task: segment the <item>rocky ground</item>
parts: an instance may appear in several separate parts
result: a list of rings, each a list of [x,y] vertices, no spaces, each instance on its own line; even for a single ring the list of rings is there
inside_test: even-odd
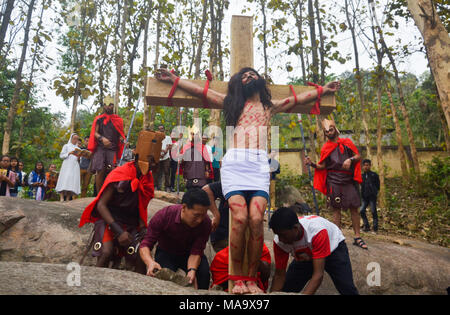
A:
[[[174,295],[217,294],[227,294],[219,291],[199,291],[177,285],[171,282],[143,276],[129,271],[93,268],[94,260],[88,256],[79,273],[80,286],[70,286],[67,281],[71,279],[72,271],[70,263],[79,262],[91,230],[91,226],[78,228],[79,218],[84,208],[93,198],[79,199],[67,203],[51,202],[42,202],[4,197],[0,197],[0,284],[0,294],[170,294]],[[355,284],[361,294],[446,294],[450,281],[450,249],[415,240],[386,235],[362,234],[370,249],[364,250],[352,245],[352,231],[344,230],[353,268]],[[159,193],[149,204],[149,217],[158,210],[176,201],[176,195]],[[317,294],[338,294],[327,274]],[[265,223],[265,241],[272,253],[272,233]],[[205,254],[211,262],[214,252],[208,244]]]

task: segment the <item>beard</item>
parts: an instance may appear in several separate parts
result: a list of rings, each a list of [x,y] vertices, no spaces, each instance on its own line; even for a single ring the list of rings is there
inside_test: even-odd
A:
[[[251,97],[252,96],[256,93],[258,93],[262,91],[266,86],[266,80],[262,78],[258,78],[257,80],[253,80],[243,86],[243,90],[245,98]]]
[[[113,114],[114,110],[113,108],[105,107],[104,109],[105,113],[109,115]]]
[[[336,130],[331,134],[325,134],[325,135],[329,140],[333,140],[334,139],[338,136],[338,132]]]

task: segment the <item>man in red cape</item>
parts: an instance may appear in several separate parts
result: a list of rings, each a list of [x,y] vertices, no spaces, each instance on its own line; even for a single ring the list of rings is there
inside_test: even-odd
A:
[[[181,159],[179,173],[183,176],[186,181],[186,185],[187,189],[195,187],[201,188],[214,179],[214,176],[212,164],[207,148],[202,142],[199,134],[195,134],[191,133],[191,139],[182,149],[180,153]],[[201,169],[197,166],[202,165]]]
[[[315,168],[314,181],[314,188],[320,191],[327,196],[327,204],[333,210],[334,222],[340,229],[341,226],[341,210],[350,209],[353,229],[355,234],[354,245],[355,245],[367,250],[367,246],[360,236],[360,216],[359,209],[361,202],[358,186],[362,181],[360,162],[361,158],[357,148],[349,138],[339,138],[339,131],[333,121],[325,119],[322,124],[324,128],[324,132],[328,140],[324,145],[321,151],[320,161],[316,164],[312,163],[309,157],[305,157],[305,164],[310,165]]]
[[[95,118],[92,125],[88,146],[88,150],[93,153],[91,160],[90,171],[97,174],[95,178],[97,193],[102,186],[108,171],[109,171],[117,165],[122,155],[124,147],[124,142],[126,138],[124,132],[123,121],[121,117],[113,113],[114,104],[112,98],[108,97],[104,99],[103,109],[103,113]]]
[[[138,255],[135,255],[136,251],[136,240],[145,235],[147,224],[147,208],[150,201],[154,196],[154,184],[152,174],[150,170],[155,166],[154,161],[150,155],[147,160],[150,166],[147,170],[141,170],[138,162],[139,156],[136,156],[136,162],[130,162],[111,171],[95,200],[86,207],[81,217],[79,228],[88,223],[94,223],[94,247],[93,256],[98,257],[97,264],[98,267],[108,267],[111,260],[117,258],[117,251],[113,250],[117,247],[120,251],[119,257],[123,255],[136,263],[136,269],[139,266],[135,260]]]

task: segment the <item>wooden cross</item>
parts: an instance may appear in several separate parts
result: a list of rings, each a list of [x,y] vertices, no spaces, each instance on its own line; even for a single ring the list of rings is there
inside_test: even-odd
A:
[[[252,17],[242,16],[233,16],[231,24],[231,52],[230,56],[231,62],[231,74],[238,73],[243,67],[254,67],[253,44],[253,22]],[[146,102],[154,106],[168,106],[167,99],[171,89],[171,84],[159,81],[154,78],[147,78]],[[172,98],[173,107],[205,108],[202,99],[192,95],[181,89],[177,89]],[[269,89],[272,95],[272,99],[284,99],[292,95],[289,85],[270,85]],[[336,108],[334,95],[329,94],[321,96],[321,115],[328,115]],[[209,88],[221,93],[227,94],[228,82],[214,80],[210,82]],[[290,112],[297,113],[309,114],[315,102],[314,101],[307,104],[295,106]],[[314,90],[316,87],[294,86],[294,89],[297,95],[309,90]],[[206,81],[202,80],[191,80],[204,88]],[[222,109],[211,104],[211,109]]]
[[[241,68],[248,67],[254,68],[253,39],[253,18],[246,16],[233,16],[231,23],[231,74],[239,72]],[[168,96],[172,88],[171,84],[160,81],[154,78],[147,78],[146,99],[147,103],[155,106],[168,106]],[[191,95],[181,89],[177,89],[174,94],[171,101],[173,107],[205,108],[202,99]],[[269,88],[273,99],[285,99],[293,95],[288,85],[271,85]],[[330,94],[321,96],[321,115],[328,115],[336,108],[334,95]],[[228,83],[214,80],[210,82],[209,88],[227,95]],[[289,112],[298,113],[309,114],[315,102],[301,105],[297,105]],[[294,86],[295,93],[298,95],[306,91],[315,89],[316,87]],[[244,272],[248,272],[248,257],[246,249],[244,256],[243,268]],[[233,268],[233,263],[229,254],[229,275],[235,274]],[[204,88],[206,81],[201,80],[191,80]],[[229,222],[229,231],[232,231],[232,215],[230,211]],[[211,109],[222,109],[211,104]],[[232,289],[232,284],[229,280],[229,293]],[[246,244],[248,239],[248,230],[247,228],[246,239]]]

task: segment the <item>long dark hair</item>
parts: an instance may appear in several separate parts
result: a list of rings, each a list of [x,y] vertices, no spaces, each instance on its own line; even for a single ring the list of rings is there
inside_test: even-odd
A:
[[[40,161],[38,161],[37,163],[36,161],[34,172],[39,175],[40,180],[43,180],[45,177],[45,172],[44,163]],[[42,169],[39,171],[37,168],[37,164],[42,164]]]
[[[259,75],[257,71],[249,67],[247,67],[240,70],[239,72],[232,76],[228,84],[228,91],[226,96],[224,100],[224,113],[225,117],[226,125],[235,127],[242,113],[243,109],[245,105],[246,99],[242,82],[242,75],[247,72],[252,71],[256,73],[260,79],[264,80],[264,88],[260,92],[260,99],[265,109],[273,106],[271,99],[271,94],[268,88],[267,89],[266,81]]]
[[[18,167],[19,162],[18,158],[14,157],[10,157],[10,162],[11,164],[12,160],[16,160],[17,162],[17,164],[15,168],[14,169],[10,163],[10,165],[9,169],[17,173],[19,170],[19,165]]]

